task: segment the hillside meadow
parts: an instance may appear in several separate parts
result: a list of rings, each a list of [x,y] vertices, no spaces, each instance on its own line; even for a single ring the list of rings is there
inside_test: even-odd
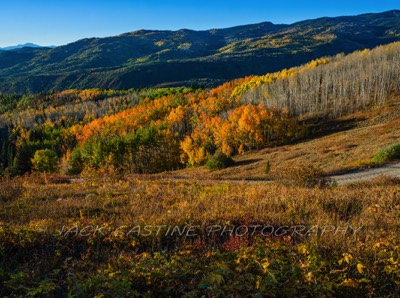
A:
[[[1,206],[0,210],[1,227],[0,231],[1,279],[0,292],[2,296],[85,296],[108,297],[135,296],[260,296],[278,297],[287,296],[382,296],[399,295],[400,269],[399,217],[400,207],[400,180],[382,177],[370,182],[338,187],[310,188],[272,184],[231,181],[217,182],[190,180],[157,180],[137,178],[89,179],[67,183],[58,177],[48,177],[48,184],[43,184],[43,177],[32,175],[12,180],[2,180],[0,190]]]

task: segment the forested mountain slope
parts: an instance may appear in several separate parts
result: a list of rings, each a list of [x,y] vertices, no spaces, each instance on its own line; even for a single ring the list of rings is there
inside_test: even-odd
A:
[[[262,76],[251,76],[230,81],[210,90],[181,88],[141,91],[120,91],[92,89],[83,91],[71,90],[34,97],[22,97],[18,99],[17,112],[12,107],[0,117],[0,124],[4,125],[0,156],[3,168],[12,168],[19,173],[30,170],[31,158],[37,150],[51,149],[62,161],[62,168],[71,173],[78,173],[87,168],[115,168],[132,173],[142,173],[157,172],[204,164],[217,150],[227,156],[244,153],[248,151],[295,141],[312,136],[313,132],[309,130],[308,123],[315,120],[327,120],[376,106],[384,106],[390,96],[400,91],[400,42],[369,50],[357,51],[346,56],[340,55],[313,60],[307,64]],[[25,105],[30,106],[33,101],[38,108],[21,109]],[[3,96],[2,101],[12,103],[14,99]]]
[[[209,86],[247,75],[259,75],[298,65],[319,57],[369,48],[399,40],[400,36],[400,11],[390,11],[384,13],[363,15],[350,17],[324,18],[300,22],[290,25],[275,25],[269,22],[223,29],[216,29],[205,31],[182,30],[176,31],[159,31],[141,30],[112,37],[83,39],[73,43],[53,49],[45,49],[25,48],[13,51],[0,51],[0,91],[4,93],[34,93],[52,90],[99,88],[127,89],[134,87],[169,86],[199,84]]]

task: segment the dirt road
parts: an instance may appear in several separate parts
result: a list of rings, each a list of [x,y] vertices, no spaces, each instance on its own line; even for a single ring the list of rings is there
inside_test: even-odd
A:
[[[342,185],[359,182],[367,181],[382,175],[387,176],[400,178],[400,162],[396,162],[375,168],[350,172],[345,174],[335,175],[330,176],[330,178],[336,181],[338,185]],[[222,179],[201,179],[197,182],[209,183],[217,181],[238,182],[243,182],[243,180]],[[261,184],[267,183],[271,183],[273,181],[255,180],[244,180],[248,183]],[[190,179],[183,177],[184,178],[170,177],[164,177],[161,179],[170,179],[179,181],[184,180],[182,181],[190,180]],[[73,183],[81,183],[86,181],[86,179],[79,178],[77,179],[69,179]]]
[[[367,181],[379,176],[382,175],[400,178],[400,162],[389,164],[380,167],[364,170],[356,171],[344,174],[331,176],[337,183],[339,185],[347,184],[357,182]]]

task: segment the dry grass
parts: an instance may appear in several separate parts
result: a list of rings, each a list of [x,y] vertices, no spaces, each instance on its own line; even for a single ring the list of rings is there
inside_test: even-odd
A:
[[[399,260],[398,230],[400,205],[400,183],[397,179],[381,178],[372,182],[339,187],[321,188],[286,187],[275,183],[232,181],[221,182],[213,181],[157,179],[153,176],[137,177],[150,179],[109,180],[94,179],[68,184],[44,184],[28,177],[1,182],[0,189],[13,185],[20,191],[0,202],[0,278],[5,281],[0,286],[0,296],[94,296],[99,295],[129,297],[134,293],[140,296],[172,297],[185,295],[194,296],[243,296],[268,292],[280,297],[283,285],[288,292],[314,296],[335,296],[339,297],[398,294]],[[260,237],[247,235],[240,238],[225,234],[207,235],[206,228],[216,224],[231,227],[259,225],[277,227],[305,226],[310,234]],[[65,227],[64,231],[96,226],[103,227],[105,235],[73,236],[53,236]],[[165,226],[160,235],[130,237],[125,234],[132,226]],[[201,226],[198,236],[190,239],[176,235],[172,236],[164,234],[167,227]],[[128,226],[121,234],[113,234],[117,228]],[[340,229],[335,233],[329,228]],[[329,232],[321,234],[326,227]]]
[[[203,225],[239,221],[246,218],[275,226],[303,224],[308,226],[319,225],[342,225],[365,226],[363,237],[370,237],[368,230],[376,232],[373,241],[386,233],[391,233],[390,227],[397,225],[400,206],[400,183],[397,179],[381,178],[369,183],[357,184],[345,187],[319,188],[286,187],[278,184],[271,184],[244,182],[179,181],[175,180],[131,180],[112,183],[103,181],[66,184],[41,185],[22,179],[18,182],[23,190],[15,194],[15,198],[1,202],[0,220],[3,224],[15,226],[31,226],[37,223],[46,223],[48,228],[58,229],[63,225],[84,220],[106,222],[112,226],[150,224],[182,224],[186,223]],[[2,182],[2,187],[11,182]]]

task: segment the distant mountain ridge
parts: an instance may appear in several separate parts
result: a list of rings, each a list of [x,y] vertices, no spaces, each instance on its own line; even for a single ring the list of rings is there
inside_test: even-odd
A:
[[[11,46],[0,48],[0,50],[6,51],[19,49],[27,47],[28,48],[53,48],[57,47],[53,45],[49,46],[41,46],[36,44],[30,43],[26,43],[24,44],[19,44],[15,46]]]
[[[141,30],[105,38],[86,38],[54,49],[26,47],[11,51],[0,51],[0,91],[4,93],[22,93],[75,88],[79,89],[92,87],[121,89],[143,87],[189,85],[215,85],[228,80],[253,74],[263,74],[294,66],[322,56],[346,53],[400,40],[400,10],[395,10],[382,13],[301,21],[290,25],[277,25],[267,22],[222,29],[199,31],[185,29],[174,31]]]

